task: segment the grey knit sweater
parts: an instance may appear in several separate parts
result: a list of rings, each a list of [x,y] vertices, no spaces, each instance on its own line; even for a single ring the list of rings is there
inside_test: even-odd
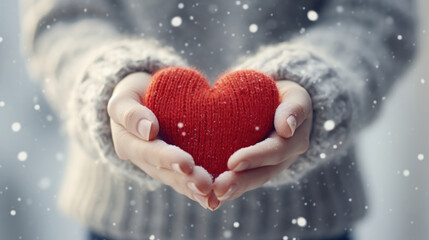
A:
[[[70,144],[68,165],[59,199],[61,209],[99,233],[120,239],[148,239],[151,235],[155,239],[268,239],[305,238],[333,236],[352,229],[355,222],[364,216],[367,207],[353,148],[353,139],[357,132],[373,120],[394,82],[411,62],[415,47],[415,6],[413,1],[395,0],[290,0],[242,1],[220,0],[213,1],[137,0],[22,0],[22,25],[25,51],[28,55],[30,70],[43,84],[46,96],[63,120]],[[227,203],[215,212],[208,211],[149,176],[129,162],[120,160],[114,152],[106,106],[115,85],[128,74],[139,71],[152,73],[164,66],[195,66],[213,80],[221,72],[237,69],[255,69],[270,75],[278,80],[285,79],[296,81],[308,90],[313,100],[314,118],[309,150],[297,159],[293,165],[263,187],[245,194],[238,199]]]

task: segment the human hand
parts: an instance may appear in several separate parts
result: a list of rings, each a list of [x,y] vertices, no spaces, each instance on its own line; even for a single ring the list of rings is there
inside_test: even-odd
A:
[[[145,172],[145,173],[171,187],[177,192],[182,194],[195,201],[199,202],[203,207],[212,209],[219,204],[219,203],[212,190],[212,179],[208,172],[199,166],[195,166],[192,156],[179,148],[169,144],[157,138],[159,127],[158,121],[154,113],[142,104],[140,96],[144,93],[150,81],[151,76],[147,73],[139,72],[138,73],[130,74],[117,84],[109,101],[108,106],[108,113],[111,119],[111,131],[115,150],[119,158],[125,160],[129,160]]]
[[[223,173],[216,178],[214,184],[214,192],[220,202],[219,206],[226,201],[232,200],[240,196],[246,192],[261,187],[262,185],[276,176],[282,171],[290,166],[296,159],[308,149],[309,145],[309,140],[312,124],[312,101],[307,91],[295,82],[283,80],[276,82],[281,98],[281,103],[276,110],[274,122],[275,129],[268,138],[254,145],[236,151],[228,160],[228,168],[232,170]]]

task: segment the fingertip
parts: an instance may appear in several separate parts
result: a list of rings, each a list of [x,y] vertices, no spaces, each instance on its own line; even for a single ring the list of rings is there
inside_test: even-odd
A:
[[[284,138],[289,138],[293,136],[296,130],[305,118],[305,113],[299,105],[282,103],[277,109],[275,113],[274,126],[276,131],[278,135]]]
[[[229,188],[228,184],[224,184],[229,181],[228,180],[232,179],[234,173],[231,171],[226,171],[222,173],[215,179],[213,186],[213,190],[215,194],[217,197],[222,196],[227,192]]]
[[[192,177],[196,182],[195,183],[200,191],[204,193],[204,194],[208,194],[211,191],[212,187],[212,183],[213,183],[211,175],[203,168],[199,166],[195,166],[193,170]]]
[[[249,148],[253,148],[251,147],[255,145],[253,145],[248,147],[242,148],[233,153],[228,160],[227,164],[228,168],[228,169],[233,170],[237,168],[239,164],[243,162],[248,156],[248,154],[246,154],[246,152],[248,153]]]
[[[208,200],[208,205],[210,210],[213,211],[214,211],[220,207],[220,202],[214,193],[213,190],[212,190],[209,195]]]
[[[154,138],[150,135],[154,135],[150,133],[153,132],[152,127],[153,124],[148,120],[147,119],[143,119],[139,121],[137,128],[137,130],[141,138],[147,141],[148,141]]]
[[[150,129],[148,137],[148,140],[152,140],[156,138],[158,136],[159,130],[159,125],[157,120],[153,122],[151,122]]]
[[[171,156],[167,156],[173,159],[175,159],[171,165],[171,168],[177,172],[179,172],[186,175],[189,175],[193,173],[195,165],[193,158],[190,154],[184,151],[178,147],[177,146],[169,145],[173,151],[172,150]]]
[[[189,175],[193,173],[194,169],[194,164],[195,163],[191,162],[185,161],[187,162],[184,162],[180,164],[179,163],[179,167],[184,174]]]
[[[141,105],[142,107],[142,113],[144,120],[146,120],[150,122],[151,124],[148,136],[148,140],[152,140],[156,138],[158,136],[160,127],[159,128],[159,123],[157,118],[153,112],[150,109],[143,105]]]

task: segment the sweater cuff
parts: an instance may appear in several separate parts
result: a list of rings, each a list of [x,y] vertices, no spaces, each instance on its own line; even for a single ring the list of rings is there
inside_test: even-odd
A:
[[[107,105],[116,84],[129,74],[136,72],[146,72],[151,74],[160,69],[169,66],[185,66],[186,64],[183,60],[174,53],[173,49],[164,47],[154,40],[139,40],[135,39],[116,42],[97,50],[95,56],[81,77],[78,77],[79,81],[75,85],[71,95],[68,108],[69,116],[65,119],[68,119],[67,128],[70,134],[74,136],[93,159],[109,166],[113,172],[120,174],[124,174],[129,178],[149,187],[150,190],[160,186],[160,182],[150,177],[132,163],[118,158],[115,151],[111,134],[110,121],[107,111]]]
[[[350,130],[352,115],[351,100],[343,76],[340,76],[340,70],[321,57],[322,55],[315,49],[308,45],[283,43],[265,47],[258,51],[254,56],[242,59],[240,64],[234,69],[252,69],[260,71],[272,77],[276,80],[288,80],[295,81],[307,90],[311,97],[313,106],[313,124],[310,139],[309,149],[296,160],[292,165],[266,184],[264,186],[274,186],[298,181],[307,173],[318,166],[334,158],[339,159],[338,157],[346,154],[350,138]]]

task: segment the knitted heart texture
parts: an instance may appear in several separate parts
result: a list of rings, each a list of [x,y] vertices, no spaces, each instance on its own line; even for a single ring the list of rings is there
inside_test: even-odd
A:
[[[142,100],[143,104],[153,112],[159,121],[160,127],[159,137],[168,143],[177,146],[192,155],[197,166],[202,166],[215,178],[223,172],[228,170],[227,163],[230,156],[239,149],[253,145],[265,139],[273,129],[274,116],[276,109],[280,102],[279,93],[274,80],[259,72],[252,70],[242,70],[224,74],[218,79],[212,88],[201,73],[193,69],[170,67],[159,70],[154,74]]]

